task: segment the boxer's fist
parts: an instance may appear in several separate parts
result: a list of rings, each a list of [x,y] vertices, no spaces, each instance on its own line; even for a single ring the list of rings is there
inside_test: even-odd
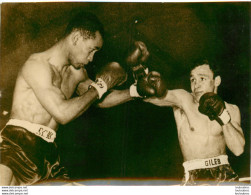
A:
[[[102,97],[107,91],[108,90],[116,86],[122,85],[127,79],[127,74],[123,68],[121,67],[119,63],[115,62],[111,62],[102,67],[101,70],[97,73],[95,82],[91,83],[89,87],[93,87],[97,90],[98,94],[98,98],[101,99]]]
[[[135,81],[145,76],[148,72],[147,68],[144,65],[149,56],[149,53],[146,46],[143,42],[139,41],[136,41],[129,49],[127,54],[126,61],[127,66],[131,68]]]
[[[160,74],[160,73],[153,71],[149,73],[149,74],[142,78],[138,80],[137,85],[137,91],[140,96],[145,97],[150,97],[154,96],[159,97],[163,97],[167,92],[167,88],[165,83]]]
[[[104,81],[107,86],[107,90],[108,90],[116,86],[122,85],[127,79],[127,74],[123,68],[121,67],[119,63],[115,62],[111,62],[107,64],[97,73],[96,78],[96,79],[100,78]]]
[[[132,67],[136,66],[140,64],[144,64],[148,58],[149,57],[149,53],[146,46],[143,42],[139,41],[137,41],[129,48],[126,60],[127,65],[128,65]]]
[[[199,101],[199,108],[198,108],[201,113],[204,114],[208,116],[210,120],[215,120],[221,125],[227,124],[230,120],[231,119],[229,114],[227,110],[226,109],[224,101],[221,98],[221,97],[216,94],[212,92],[208,92],[201,96],[201,97]]]

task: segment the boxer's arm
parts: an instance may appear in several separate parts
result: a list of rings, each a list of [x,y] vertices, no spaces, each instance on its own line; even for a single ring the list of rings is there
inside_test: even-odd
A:
[[[22,75],[35,94],[39,102],[56,121],[61,124],[65,124],[69,122],[79,116],[88,109],[91,104],[97,100],[98,96],[97,89],[96,91],[93,87],[78,97],[67,100],[65,96],[60,89],[52,84],[52,74],[49,66],[45,65],[34,60],[25,64],[22,70]]]
[[[174,90],[168,90],[165,96],[161,98],[152,97],[150,98],[144,99],[145,102],[148,102],[158,106],[169,106],[173,107],[173,106],[181,108],[183,108],[184,103],[188,101],[187,100],[191,99],[192,100],[191,94],[188,92],[182,89],[176,89]]]
[[[134,99],[130,96],[129,89],[124,89],[126,90],[112,90],[103,98],[99,101],[95,102],[95,105],[98,107],[103,108],[107,108],[119,105],[127,102],[131,100],[133,100]],[[90,83],[94,82],[93,81],[89,79],[84,82],[79,83],[78,87],[77,88],[76,93],[79,95],[81,95],[87,91],[90,84]]]
[[[88,78],[87,72],[85,68],[76,69],[72,66],[64,66],[62,70],[62,76],[61,91],[63,92],[67,99],[69,99],[73,94],[76,89],[76,88],[80,82],[86,82],[90,83],[87,85],[89,86],[92,81]],[[88,88],[85,90],[86,92]],[[90,82],[87,81],[90,80]]]
[[[96,105],[101,108],[107,108],[119,105],[127,102],[132,100],[134,99],[130,96],[129,89],[124,89],[126,90],[113,90],[105,96],[105,97],[102,101],[98,102],[94,105]]]
[[[241,155],[243,153],[244,149],[245,141],[243,132],[240,123],[241,125],[241,117],[239,109],[236,105],[229,105],[226,107],[230,115],[231,119],[232,120],[228,123],[222,126],[223,130],[223,132],[227,147],[237,156]]]
[[[88,89],[91,83],[95,82],[94,81],[90,79],[88,79],[79,83],[76,89],[76,94],[79,96],[83,95],[87,90],[88,92]]]

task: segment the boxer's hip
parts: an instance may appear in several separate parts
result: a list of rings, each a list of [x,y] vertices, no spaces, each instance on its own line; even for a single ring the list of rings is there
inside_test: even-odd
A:
[[[189,161],[184,162],[183,164],[185,172],[183,183],[183,185],[202,185],[207,183],[209,184],[210,183],[214,185],[217,185],[224,182],[230,182],[235,181],[238,179],[238,175],[234,172],[229,163],[227,155],[220,155],[220,156],[204,159],[197,159]]]
[[[55,143],[51,143],[46,141],[39,136],[23,127],[18,126],[11,123],[7,123],[7,124],[1,133],[2,141],[0,149],[1,149],[1,163],[11,168],[15,177],[21,182],[19,183],[31,184],[40,180],[44,178],[49,178],[53,167],[59,165],[59,160],[58,151],[57,147]]]
[[[46,126],[34,123],[32,123],[28,121],[16,119],[11,119],[7,122],[6,126],[12,126],[21,127],[32,133],[41,138],[47,142],[51,143],[54,142],[54,141],[56,137],[56,132],[52,129]]]
[[[1,136],[3,140],[3,145],[8,143],[9,144],[14,148],[18,149],[17,150],[21,148],[28,155],[32,157],[30,158],[39,159],[45,157],[49,157],[54,153],[56,153],[57,149],[55,142],[47,141],[40,136],[35,133],[40,131],[39,130],[39,129],[44,127],[43,126],[36,124],[29,124],[29,122],[25,121],[15,120],[13,123],[13,120],[10,120],[2,131]],[[52,132],[54,131],[48,128],[48,132]],[[34,131],[37,130],[39,131]]]

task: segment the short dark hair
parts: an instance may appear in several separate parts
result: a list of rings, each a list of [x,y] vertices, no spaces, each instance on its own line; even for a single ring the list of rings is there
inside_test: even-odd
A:
[[[191,71],[197,67],[202,65],[205,64],[209,65],[210,70],[212,70],[213,74],[213,78],[215,78],[215,77],[220,75],[220,67],[212,60],[208,61],[210,60],[203,58],[205,59],[201,59],[194,61],[195,62],[191,63],[190,68],[190,74],[191,72]]]
[[[104,34],[104,29],[103,25],[95,15],[91,13],[87,12],[80,12],[77,14],[71,19],[66,28],[63,37],[69,36],[68,35],[75,30],[79,30],[84,38],[91,39],[91,38],[95,38],[95,34],[98,30],[103,38]]]

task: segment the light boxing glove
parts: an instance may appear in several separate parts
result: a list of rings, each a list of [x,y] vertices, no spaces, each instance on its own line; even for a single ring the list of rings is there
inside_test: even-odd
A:
[[[135,41],[133,45],[129,48],[126,59],[126,63],[127,65],[132,71],[135,82],[135,83],[141,78],[148,74],[148,69],[145,65],[145,63],[147,60],[149,56],[149,53],[145,44],[141,41]]]
[[[227,110],[224,102],[221,98],[221,97],[216,94],[212,92],[208,92],[201,96],[200,100],[199,101],[199,112],[208,116],[210,120],[216,120],[220,125],[224,125],[228,123],[231,119],[231,118]]]
[[[155,71],[153,71],[149,73],[149,74],[138,80],[137,84],[133,85],[136,87],[130,87],[130,95],[133,97],[151,97],[155,96],[158,97],[162,97],[166,95],[167,91],[166,83],[164,81],[159,73]]]
[[[105,93],[110,89],[116,86],[119,86],[123,84],[127,79],[127,74],[123,68],[121,67],[119,63],[115,62],[111,62],[107,64],[97,73],[95,82],[91,83],[89,87],[93,87],[98,91],[99,99],[103,96],[104,92]]]

